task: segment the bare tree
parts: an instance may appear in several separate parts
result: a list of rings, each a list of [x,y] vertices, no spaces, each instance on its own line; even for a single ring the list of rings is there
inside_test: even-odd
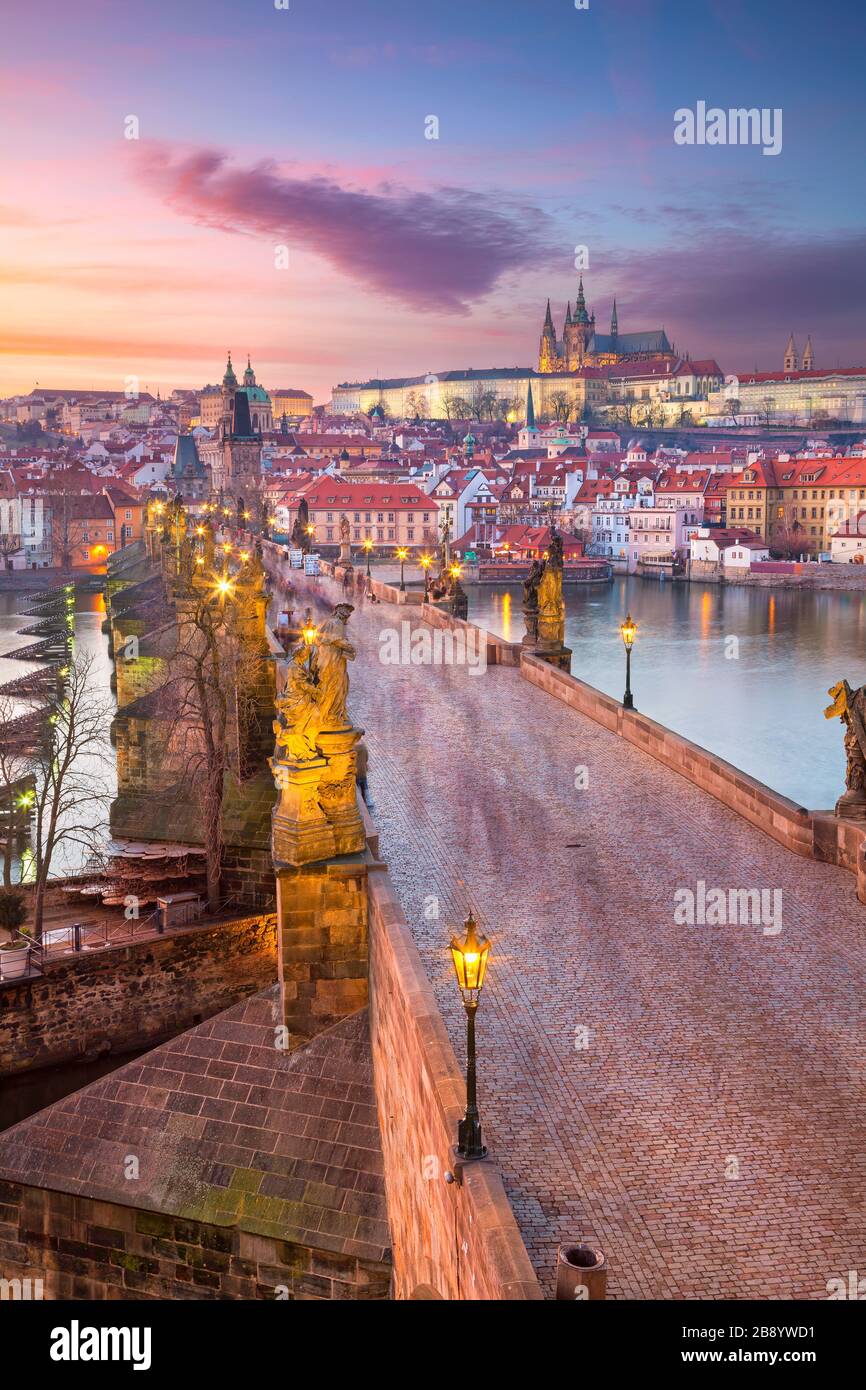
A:
[[[571,416],[573,408],[573,402],[566,391],[560,389],[549,398],[554,411],[554,416],[557,422],[564,424],[568,422]]]
[[[93,676],[94,656],[82,653],[69,665],[64,686],[46,709],[46,736],[27,760],[34,779],[33,821],[34,876],[33,883],[33,919],[35,939],[42,939],[44,904],[49,877],[62,847],[76,845],[92,852],[105,832],[109,796],[111,759],[109,742],[110,700]]]
[[[449,395],[442,398],[442,408],[449,423],[462,419],[468,419],[472,417],[472,405],[464,397],[457,395]]]
[[[249,753],[256,741],[267,667],[267,653],[258,646],[251,625],[251,593],[244,588],[243,575],[230,577],[226,572],[210,581],[190,579],[178,589],[178,626],[176,652],[167,662],[165,680],[159,691],[163,728],[162,758],[168,786],[175,775],[187,796],[192,792],[200,807],[206,862],[208,906],[211,911],[219,910],[223,851],[223,808],[227,776],[232,773],[240,782],[259,767]]]

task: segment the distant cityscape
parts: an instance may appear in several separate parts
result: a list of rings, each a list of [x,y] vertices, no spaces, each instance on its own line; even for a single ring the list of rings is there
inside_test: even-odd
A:
[[[866,510],[866,368],[820,368],[809,336],[801,353],[792,332],[777,371],[726,375],[716,360],[677,352],[663,328],[621,332],[615,300],[608,333],[599,332],[581,278],[558,335],[548,301],[535,368],[477,369],[337,385],[325,406],[300,387],[263,387],[250,358],[237,372],[229,352],[221,380],[197,391],[177,389],[167,398],[131,387],[114,391],[38,388],[0,402],[0,553],[5,570],[101,566],[114,551],[140,538],[147,499],[180,495],[192,509],[233,493],[268,517],[274,534],[291,535],[302,501],[308,510],[313,540],[326,553],[337,544],[344,511],[354,545],[370,541],[383,552],[429,549],[446,525],[455,551],[472,559],[531,558],[540,545],[538,528],[555,522],[587,558],[604,559],[614,572],[741,573],[768,561],[861,561]]]

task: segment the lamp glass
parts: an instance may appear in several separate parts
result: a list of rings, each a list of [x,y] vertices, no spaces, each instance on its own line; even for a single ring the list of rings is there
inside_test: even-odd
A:
[[[477,924],[471,914],[464,923],[465,934],[461,941],[455,934],[451,939],[450,948],[459,987],[464,994],[476,995],[483,986],[487,962],[491,946],[489,940],[478,932]]]

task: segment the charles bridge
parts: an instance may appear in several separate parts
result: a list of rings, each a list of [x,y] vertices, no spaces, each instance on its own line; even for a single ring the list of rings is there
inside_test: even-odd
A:
[[[696,746],[570,676],[567,661],[507,643],[376,579],[352,589],[353,612],[338,609],[345,590],[330,574],[306,579],[266,542],[263,560],[278,597],[289,583],[332,650],[325,705],[309,686],[310,662],[286,660],[272,639],[278,708],[272,841],[265,857],[261,787],[236,820],[255,830],[228,847],[233,886],[262,881],[264,857],[276,882],[276,916],[247,909],[224,927],[206,925],[123,954],[124,989],[182,1002],[186,1031],[0,1136],[0,1258],[3,1272],[41,1274],[50,1297],[231,1297],[536,1299],[554,1296],[558,1246],[581,1242],[605,1253],[608,1298],[826,1298],[827,1281],[866,1262],[864,1207],[864,823],[798,807]],[[454,1147],[465,1104],[465,1023],[447,945],[470,909],[493,944],[478,1017],[479,1098],[488,1157],[464,1162]],[[781,891],[782,928],[676,922],[676,893],[699,885]],[[380,661],[384,635],[403,624],[475,635],[487,654],[483,677],[460,665]],[[370,811],[354,794],[354,753],[362,733],[369,751]],[[19,1015],[33,1005],[20,986]]]

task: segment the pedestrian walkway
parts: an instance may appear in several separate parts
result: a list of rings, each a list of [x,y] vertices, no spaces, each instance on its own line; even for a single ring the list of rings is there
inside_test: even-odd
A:
[[[358,608],[349,625],[359,655],[351,670],[350,705],[369,746],[369,787],[383,848],[458,1055],[464,1056],[464,1018],[447,949],[450,932],[472,905],[494,944],[478,1020],[480,1100],[486,1140],[494,1149],[532,1261],[549,1292],[558,1242],[589,1236],[604,1248],[610,1263],[610,1298],[827,1298],[827,1280],[866,1267],[866,909],[857,902],[853,874],[793,855],[673,772],[523,680],[515,669],[492,667],[479,677],[462,668],[379,664],[379,631],[409,619],[408,611],[383,604]],[[674,921],[675,892],[702,881],[709,887],[782,890],[782,928],[775,936],[758,925],[681,926]]]

